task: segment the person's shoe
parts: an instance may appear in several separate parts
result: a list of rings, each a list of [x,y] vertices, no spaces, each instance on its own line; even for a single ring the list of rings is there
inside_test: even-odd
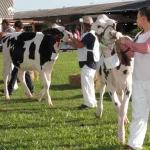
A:
[[[83,104],[77,108],[80,110],[86,109],[90,108],[90,107],[84,104]]]
[[[125,145],[124,148],[124,150],[135,150],[133,148],[128,145]]]

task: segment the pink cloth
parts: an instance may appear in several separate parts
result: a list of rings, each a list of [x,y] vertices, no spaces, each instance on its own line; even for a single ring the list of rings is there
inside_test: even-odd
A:
[[[75,32],[77,35],[77,39],[80,40],[80,32],[77,30],[75,30]]]

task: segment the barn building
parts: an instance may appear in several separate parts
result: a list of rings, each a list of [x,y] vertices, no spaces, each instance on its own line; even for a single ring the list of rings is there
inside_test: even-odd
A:
[[[14,14],[14,10],[13,5],[13,3],[14,5],[13,0],[0,0],[0,32],[1,30],[1,24],[3,19],[13,19]]]
[[[20,19],[24,20],[26,19],[30,19],[47,22],[56,23],[66,26],[67,28],[71,28],[77,25],[81,27],[80,19],[87,15],[88,15],[92,16],[95,20],[99,14],[107,14],[109,17],[118,21],[118,27],[117,25],[118,30],[124,33],[127,33],[136,28],[136,17],[138,9],[145,6],[150,6],[150,0],[135,0],[133,1],[126,1],[113,3],[101,4],[82,6],[70,7],[66,7],[54,9],[35,10],[31,11],[26,11],[16,12],[14,15],[14,19]]]

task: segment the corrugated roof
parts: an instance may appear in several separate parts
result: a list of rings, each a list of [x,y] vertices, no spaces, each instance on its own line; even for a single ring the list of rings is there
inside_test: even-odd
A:
[[[68,7],[64,8],[50,9],[40,10],[28,11],[16,12],[14,16],[14,19],[25,19],[29,18],[44,17],[60,16],[69,15],[77,15],[82,14],[80,15],[92,14],[108,12],[113,12],[129,10],[137,10],[142,7],[146,6],[150,6],[150,0],[137,0],[135,1],[128,1],[113,3],[102,4],[90,5],[84,6]]]
[[[0,18],[13,18],[14,13],[13,12],[13,0],[0,0]]]

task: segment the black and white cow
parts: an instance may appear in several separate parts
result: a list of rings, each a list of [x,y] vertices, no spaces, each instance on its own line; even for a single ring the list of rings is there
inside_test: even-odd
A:
[[[109,93],[112,99],[118,119],[118,141],[122,143],[125,141],[125,132],[124,123],[128,123],[129,122],[127,117],[128,103],[131,95],[132,87],[132,80],[133,62],[130,58],[120,51],[120,47],[118,50],[117,44],[115,42],[119,37],[123,35],[115,30],[116,26],[116,21],[107,17],[106,15],[100,15],[92,26],[92,29],[96,31],[96,32],[100,37],[100,47],[101,55],[99,68],[100,78],[100,101],[99,101],[96,113],[97,118],[98,117],[102,117],[103,109],[103,94],[104,96],[106,86]]]
[[[8,75],[10,70],[11,64],[12,63],[19,69],[18,73],[18,77],[24,88],[25,92],[30,99],[32,98],[32,95],[26,84],[25,79],[25,71],[33,70],[37,70],[41,76],[43,81],[44,86],[40,93],[39,93],[38,98],[37,98],[40,102],[46,91],[46,99],[49,105],[53,105],[52,104],[51,98],[49,93],[49,89],[51,82],[51,73],[56,59],[57,59],[61,42],[67,42],[69,38],[68,34],[71,34],[67,31],[66,31],[64,27],[56,24],[54,24],[48,31],[48,33],[44,34],[41,32],[28,32],[12,33],[7,35],[2,39],[4,66],[3,74],[4,84],[4,90],[5,90],[4,94],[6,99],[9,99],[9,94],[7,88]]]

